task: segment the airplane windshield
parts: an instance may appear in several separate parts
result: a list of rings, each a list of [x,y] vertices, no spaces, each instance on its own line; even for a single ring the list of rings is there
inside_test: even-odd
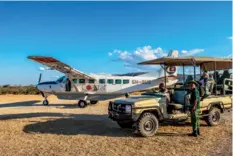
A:
[[[59,80],[58,78],[56,82],[60,83],[64,80],[65,76],[60,77]]]

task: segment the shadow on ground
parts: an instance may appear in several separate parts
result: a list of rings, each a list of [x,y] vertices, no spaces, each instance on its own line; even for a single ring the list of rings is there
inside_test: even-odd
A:
[[[31,106],[36,106],[36,103],[41,102],[38,100],[34,100],[30,101],[16,102],[12,103],[0,104],[0,108],[4,108],[5,106],[5,108],[10,107],[16,107]]]
[[[133,137],[138,136],[133,134],[134,131],[130,129],[121,129],[116,123],[109,119],[107,115],[82,114],[77,114],[55,113],[46,113],[41,112],[39,113],[32,113],[16,114],[0,115],[0,120],[4,120],[19,119],[25,118],[48,117],[54,117],[54,119],[51,119],[44,122],[37,122],[26,125],[23,130],[26,133],[36,133],[49,134],[70,135],[79,135],[77,134],[86,135],[108,136],[115,137]],[[191,126],[189,122],[183,123],[163,123],[159,126],[189,127]],[[172,133],[158,132],[155,136],[188,136],[184,133]],[[206,126],[205,124],[201,126]]]
[[[88,135],[101,136],[122,137],[139,137],[138,135],[134,135],[134,131],[131,129],[122,129],[115,123],[110,120],[106,120],[107,116],[103,115],[88,115],[82,114],[79,116],[75,116],[78,117],[74,119],[70,118],[62,119],[57,119],[44,122],[39,122],[31,124],[25,126],[23,130],[26,133],[37,133],[48,134],[67,135]],[[178,133],[166,133],[160,132],[155,135],[158,136],[187,136],[187,134],[183,133],[182,134]]]
[[[76,104],[62,104],[64,103],[58,104],[53,104],[53,103],[46,106],[43,105],[41,101],[37,100],[31,100],[33,101],[28,101],[18,102],[10,103],[0,104],[0,108],[16,107],[34,106],[38,106],[51,107],[57,107],[63,109],[79,108],[80,107]],[[92,106],[93,105],[89,104],[88,107]]]
[[[55,113],[50,114],[44,113],[46,114],[25,114],[24,117],[49,116],[66,117],[68,118],[63,118],[55,119],[43,122],[38,122],[26,125],[23,130],[26,133],[37,133],[48,134],[69,135],[79,135],[77,134],[86,135],[109,136],[116,137],[130,137],[134,136],[132,133],[133,131],[129,129],[122,129],[114,122],[109,119],[108,119],[107,115],[100,115],[78,114],[70,114],[67,116],[63,114]],[[20,116],[15,116],[15,118],[22,117]]]

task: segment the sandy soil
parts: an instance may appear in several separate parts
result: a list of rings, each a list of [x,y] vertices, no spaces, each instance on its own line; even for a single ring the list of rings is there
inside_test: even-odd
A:
[[[47,106],[41,106],[42,97],[38,96],[11,95],[0,96],[0,151],[1,155],[90,155],[152,155],[179,155],[183,156],[190,155],[221,155],[228,156],[232,155],[232,124],[231,113],[228,112],[222,115],[222,120],[220,125],[215,127],[209,127],[202,121],[201,128],[201,136],[197,138],[187,136],[191,131],[191,127],[189,122],[175,125],[161,125],[156,136],[148,138],[139,137],[134,135],[131,130],[119,128],[117,124],[108,119],[107,114],[107,101],[99,103],[96,105],[90,105],[86,108],[82,109],[77,107],[76,101],[71,101],[59,100],[55,97],[49,97],[51,105]]]

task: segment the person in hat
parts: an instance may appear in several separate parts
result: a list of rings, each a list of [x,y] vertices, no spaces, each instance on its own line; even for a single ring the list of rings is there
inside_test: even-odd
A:
[[[199,86],[197,82],[192,80],[193,81],[189,81],[189,87],[191,90],[191,92],[190,103],[192,107],[191,108],[191,121],[193,132],[189,135],[192,136],[198,137],[196,136],[200,135],[200,125],[198,115],[200,111],[200,96],[199,92],[198,87]]]
[[[171,102],[170,101],[170,94],[167,88],[166,88],[164,83],[160,83],[159,86],[159,92],[165,94],[167,98],[167,103]]]

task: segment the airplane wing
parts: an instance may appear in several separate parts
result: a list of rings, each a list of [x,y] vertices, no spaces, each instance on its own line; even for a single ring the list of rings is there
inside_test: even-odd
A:
[[[54,70],[56,70],[65,74],[70,74],[75,77],[76,76],[78,76],[89,79],[95,79],[95,78],[84,73],[75,69],[64,63],[56,59],[51,57],[39,56],[28,56],[28,59],[30,59],[34,61],[42,64]]]

